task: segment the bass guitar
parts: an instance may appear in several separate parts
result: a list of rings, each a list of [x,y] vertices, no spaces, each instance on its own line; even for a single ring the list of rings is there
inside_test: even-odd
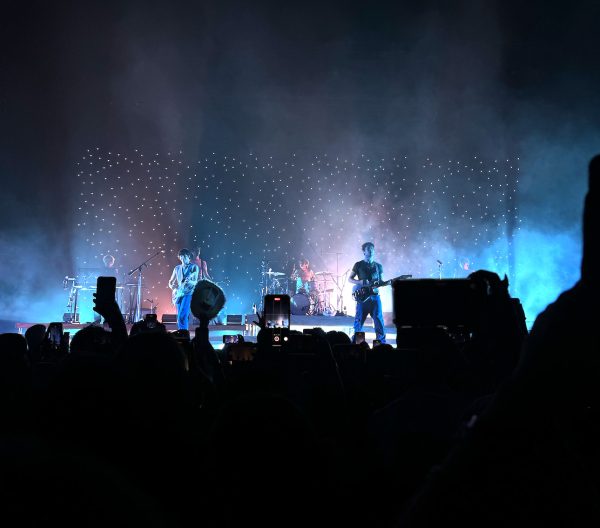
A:
[[[374,281],[366,285],[354,285],[352,295],[355,301],[361,303],[367,300],[368,298],[377,293],[376,289],[385,286],[392,284],[393,281],[398,280],[403,280],[413,277],[409,274],[407,275],[402,275],[394,278],[387,281]]]

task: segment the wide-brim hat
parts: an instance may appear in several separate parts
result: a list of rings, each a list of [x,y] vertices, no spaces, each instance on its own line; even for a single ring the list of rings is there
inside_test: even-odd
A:
[[[224,292],[219,286],[212,282],[207,280],[201,280],[196,285],[193,292],[191,302],[191,310],[194,316],[199,319],[205,318],[210,319],[214,318],[220,312],[224,305],[226,300]]]

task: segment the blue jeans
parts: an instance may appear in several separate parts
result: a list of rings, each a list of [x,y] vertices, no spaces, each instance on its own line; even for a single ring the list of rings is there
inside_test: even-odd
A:
[[[189,324],[189,317],[192,294],[182,296],[176,303],[177,313],[177,323],[178,329],[183,329],[188,330]]]
[[[363,302],[356,302],[356,313],[354,323],[354,331],[357,332],[362,331],[363,326],[367,316],[370,315],[373,319],[377,338],[382,344],[386,342],[383,320],[383,316],[381,300],[379,295],[373,295]]]

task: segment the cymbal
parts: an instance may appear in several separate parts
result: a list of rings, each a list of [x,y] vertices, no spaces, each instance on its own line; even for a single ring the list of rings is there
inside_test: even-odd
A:
[[[274,276],[282,276],[286,274],[282,272],[267,271],[269,272],[263,272],[264,274]]]
[[[320,271],[318,272],[313,273],[316,275],[322,275],[331,274],[331,272],[325,271]]]

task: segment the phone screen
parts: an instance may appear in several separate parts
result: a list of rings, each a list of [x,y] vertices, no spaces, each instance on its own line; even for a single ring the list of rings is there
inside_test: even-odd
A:
[[[62,323],[58,322],[51,322],[48,327],[48,338],[50,342],[53,346],[58,347],[61,345],[61,341],[63,333],[63,327]]]
[[[290,296],[281,294],[283,295],[266,295],[264,299],[264,315],[266,328],[278,329],[289,329],[290,325]]]
[[[224,344],[231,343],[237,343],[238,341],[238,336],[236,335],[223,335],[223,342]]]
[[[356,344],[360,344],[364,342],[365,340],[365,333],[363,332],[356,332],[355,335],[355,342]]]
[[[265,327],[272,332],[271,345],[275,347],[280,347],[289,340],[289,336],[291,307],[290,299],[289,295],[279,294],[275,295],[266,295],[264,298],[264,314]]]
[[[104,303],[113,301],[115,300],[116,286],[116,277],[107,277],[99,276],[97,279],[96,296],[97,300],[104,302]]]

